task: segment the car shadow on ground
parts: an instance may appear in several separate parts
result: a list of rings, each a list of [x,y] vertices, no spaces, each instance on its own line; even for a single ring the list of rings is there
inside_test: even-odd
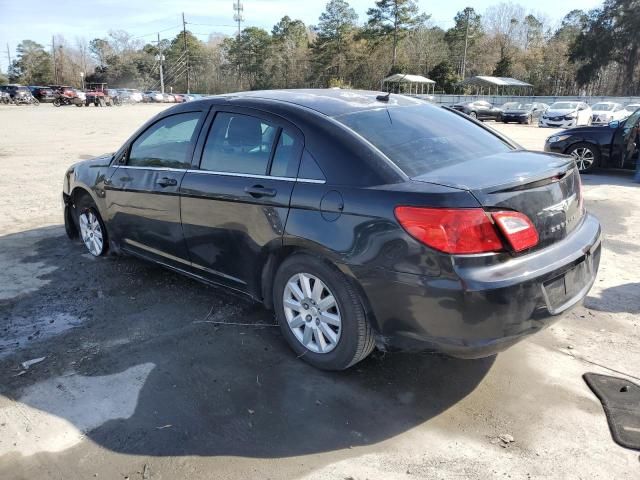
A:
[[[584,302],[585,307],[595,310],[604,312],[640,314],[640,283],[634,282],[607,288],[601,291],[598,297],[588,296]]]
[[[470,394],[492,367],[495,357],[472,361],[453,359],[433,354],[375,354],[346,372],[322,372],[307,365],[290,351],[273,322],[273,314],[254,303],[129,257],[94,258],[85,253],[81,244],[68,242],[59,227],[0,237],[0,251],[6,252],[15,273],[23,269],[35,277],[37,287],[0,302],[0,329],[10,336],[17,325],[23,330],[32,327],[32,338],[15,335],[16,343],[7,347],[0,359],[0,394],[14,401],[26,415],[42,415],[42,431],[18,432],[21,423],[0,426],[0,437],[17,439],[9,450],[24,454],[82,448],[74,440],[62,445],[50,435],[62,435],[51,427],[60,418],[73,429],[68,438],[84,435],[100,446],[119,453],[161,456],[194,455],[210,456],[225,455],[266,458],[302,455],[377,443],[428,421]],[[70,328],[48,331],[45,325],[54,325],[64,313]],[[20,362],[40,356],[46,359],[25,371]],[[15,281],[17,277],[6,278],[0,270],[0,284]]]

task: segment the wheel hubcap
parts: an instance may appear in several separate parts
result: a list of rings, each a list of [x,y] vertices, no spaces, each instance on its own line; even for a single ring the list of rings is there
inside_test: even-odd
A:
[[[98,256],[102,253],[103,245],[103,233],[97,217],[93,211],[87,210],[79,216],[80,231],[82,239],[86,247],[93,256]]]
[[[574,149],[571,153],[571,156],[574,158],[579,170],[581,171],[586,170],[590,168],[594,161],[594,154],[589,148],[583,147]]]
[[[336,347],[340,339],[341,331],[341,315],[335,297],[325,284],[318,278],[313,275],[305,273],[299,273],[289,279],[284,290],[283,299],[285,316],[289,327],[296,338],[307,349],[315,353],[328,353]]]

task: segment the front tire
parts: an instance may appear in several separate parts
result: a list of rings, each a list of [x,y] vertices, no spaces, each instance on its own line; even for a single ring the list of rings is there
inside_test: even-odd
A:
[[[469,113],[469,116],[472,118],[477,119],[477,113],[472,111],[472,112]]]
[[[570,146],[565,153],[573,157],[581,174],[585,174],[592,173],[599,164],[600,160],[600,152],[596,145],[586,142],[582,142]]]
[[[103,221],[93,201],[86,195],[82,195],[76,203],[75,209],[77,217],[77,221],[80,237],[90,254],[97,257],[104,255],[108,249],[108,240],[107,231]]]
[[[369,355],[375,346],[373,333],[360,295],[346,276],[331,264],[319,258],[304,254],[295,254],[284,261],[278,270],[274,281],[273,302],[281,332],[294,352],[305,361],[315,367],[326,370],[343,370],[359,362]]]

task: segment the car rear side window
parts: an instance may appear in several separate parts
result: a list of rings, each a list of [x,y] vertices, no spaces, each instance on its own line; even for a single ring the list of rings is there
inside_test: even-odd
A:
[[[514,148],[497,136],[470,121],[444,109],[426,105],[386,108],[356,112],[336,117],[336,119],[362,136],[379,149],[409,177],[419,176],[455,164],[466,162],[482,162],[482,158],[508,151]]]
[[[196,132],[196,128],[201,116],[201,112],[192,112],[172,115],[157,122],[150,127],[133,142],[126,165],[144,167],[177,168],[189,168],[191,162],[190,154]]]
[[[266,174],[275,137],[278,131],[277,127],[261,119],[247,115],[221,112],[217,114],[209,132],[203,152],[200,169],[210,171],[262,175]]]

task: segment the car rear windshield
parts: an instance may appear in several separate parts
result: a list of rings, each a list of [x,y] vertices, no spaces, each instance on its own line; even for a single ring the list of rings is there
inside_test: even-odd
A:
[[[578,103],[572,102],[557,102],[552,105],[551,108],[552,109],[568,110],[577,108],[578,107]]]
[[[384,108],[356,112],[336,117],[336,119],[366,139],[381,151],[409,177],[416,177],[446,166],[464,162],[474,159],[480,161],[484,157],[512,150],[514,148],[489,131],[458,115],[441,108],[425,105]]]
[[[592,108],[592,110],[603,111],[610,111],[614,110],[615,105],[614,104],[604,103],[597,103],[599,104],[595,104]]]
[[[533,104],[527,103],[510,102],[505,104],[501,107],[505,110],[529,110]]]

